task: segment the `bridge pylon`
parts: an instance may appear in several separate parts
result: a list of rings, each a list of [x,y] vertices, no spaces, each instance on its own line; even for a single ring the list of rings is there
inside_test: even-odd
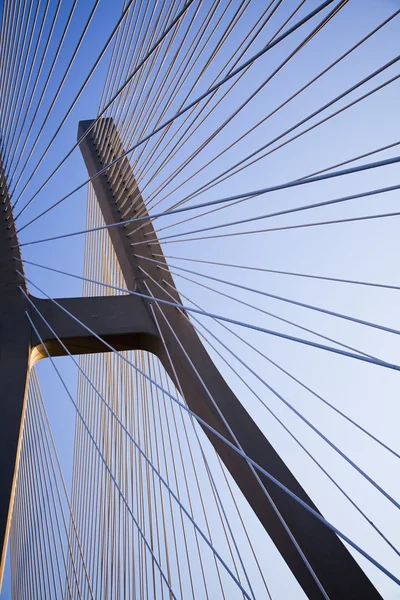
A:
[[[29,296],[72,354],[84,354],[109,351],[97,337],[104,339],[118,351],[141,349],[154,353],[182,393],[189,408],[233,444],[238,444],[246,454],[317,512],[317,508],[222,377],[201,342],[187,315],[173,306],[163,305],[164,319],[154,320],[157,301],[135,296],[117,296],[57,299],[59,303],[86,325],[95,335],[89,333],[49,300]],[[207,436],[306,594],[310,599],[320,600],[323,596],[308,568],[307,562],[331,600],[375,600],[380,595],[339,538],[329,529],[265,476],[255,474],[246,461],[208,429],[203,428]],[[31,328],[24,312],[29,313],[50,355],[59,356],[66,353],[20,291],[20,285],[28,294],[23,277],[16,273],[16,258],[21,259],[20,249],[15,243],[15,228],[3,169],[1,164],[3,204],[8,207],[0,224],[0,477],[1,484],[0,511],[1,577],[3,573],[16,484],[30,368],[47,353]],[[126,221],[140,215],[145,217],[140,224],[133,222],[120,227],[110,227],[108,231],[128,289],[163,300],[182,303],[133,174],[129,161],[126,157],[91,181],[106,224],[111,225],[120,221],[122,213]],[[78,133],[81,150],[90,178],[115,158],[125,152],[114,122],[107,117],[95,124],[91,121],[80,121]],[[153,254],[157,255],[158,266],[150,260]],[[140,244],[140,257],[135,251],[135,243]]]

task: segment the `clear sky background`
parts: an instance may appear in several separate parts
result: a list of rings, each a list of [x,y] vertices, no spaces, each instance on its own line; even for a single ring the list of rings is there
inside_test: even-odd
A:
[[[351,0],[345,8],[277,74],[242,112],[165,189],[172,194],[159,205],[164,210],[263,144],[270,141],[398,55],[400,16],[390,23],[318,81],[198,174],[184,181],[398,9],[398,0]],[[196,241],[170,241],[163,246],[166,255],[389,284],[399,286],[398,216],[380,219]],[[249,168],[196,197],[193,204],[290,181],[399,141],[398,111],[400,84],[398,79],[337,116],[259,161]],[[398,372],[240,328],[234,330],[399,453]],[[398,460],[366,437],[218,325],[204,318],[200,319],[211,330],[396,499],[400,499]],[[190,263],[170,259],[171,268],[176,265],[400,330],[397,290],[387,290]],[[356,513],[212,350],[208,349],[231,386],[325,516],[394,573],[400,575],[399,559]],[[160,232],[160,236],[183,232],[397,184],[400,167],[396,165],[259,196],[236,206]],[[366,482],[244,368],[232,361],[235,369],[255,390],[396,545],[400,537],[399,511]],[[399,336],[352,323],[188,274],[191,278],[391,363],[399,364],[400,349]],[[199,130],[152,181],[150,175],[142,181],[145,199],[264,81],[318,22],[319,16],[258,60]],[[75,96],[119,16],[122,3],[102,0],[75,62],[21,181],[20,190]],[[75,142],[79,120],[96,117],[111,51],[107,52],[19,202],[22,208]],[[398,190],[350,202],[219,230],[224,233],[293,225],[398,211]],[[48,361],[43,361],[36,366],[66,476],[70,480],[74,418],[73,410]],[[177,277],[176,283],[180,290],[206,310],[314,341],[318,338]],[[84,229],[87,186],[20,233],[20,243]],[[88,178],[79,150],[75,152],[35,199],[17,222],[20,227]],[[79,275],[83,273],[83,236],[23,247],[23,258]],[[38,123],[43,119],[94,2],[79,2],[54,75],[39,113]],[[260,14],[265,3],[252,0],[235,36],[230,37],[187,101],[206,90],[223,63]],[[82,282],[26,265],[26,275],[53,297],[81,296]],[[275,598],[300,598],[304,597],[269,543],[271,589]],[[400,73],[399,61],[294,132],[295,134]],[[247,54],[247,58],[261,48],[300,2],[285,0],[272,21]],[[364,560],[356,556],[386,600],[400,598],[398,587]],[[77,374],[67,357],[56,360],[72,391],[76,390]],[[400,154],[399,146],[351,164],[380,160]],[[317,5],[316,0],[307,0],[294,19],[300,19]],[[199,22],[211,7],[211,1],[197,2]],[[59,17],[62,24],[71,5],[70,1],[63,3]],[[5,579],[1,599],[10,597],[9,578]],[[175,217],[157,221],[158,228],[182,219]],[[177,112],[178,100],[168,110],[166,118]],[[181,120],[167,132],[172,140]],[[249,518],[250,527],[257,541],[256,523]],[[195,68],[186,85],[193,81],[200,67]],[[260,534],[261,552],[266,539]],[[157,135],[146,150],[157,144]],[[228,3],[221,0],[220,13]],[[49,53],[56,48],[57,35]]]

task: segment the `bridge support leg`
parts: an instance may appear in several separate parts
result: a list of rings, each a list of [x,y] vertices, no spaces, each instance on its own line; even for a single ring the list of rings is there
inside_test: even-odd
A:
[[[319,600],[322,594],[284,527],[277,511],[285,521],[318,579],[331,600],[353,600],[379,599],[380,595],[337,536],[263,475],[259,476],[272,501],[268,499],[246,462],[213,434],[205,429],[206,434],[309,598]],[[157,320],[175,369],[173,369],[161,341],[153,348],[174,382],[181,385],[188,407],[229,440],[233,441],[230,429],[246,453],[315,510],[318,510],[311,500],[220,375],[200,341],[195,330],[183,314],[175,308],[161,305],[166,318],[189,355],[190,363],[162,316]],[[159,244],[153,241],[151,246],[144,242],[157,237],[152,224],[147,219],[145,228],[138,229],[138,222],[108,230],[128,288],[147,294],[149,289],[154,296],[166,300],[171,299],[163,288],[171,292],[177,303],[181,302]],[[145,205],[135,182],[129,162],[125,157],[113,168],[94,179],[92,183],[106,224],[118,222],[123,211],[125,220],[147,214]],[[112,119],[103,119],[91,131],[80,144],[89,175],[93,176],[115,157],[125,152]],[[137,242],[143,242],[138,247],[143,258],[152,258],[153,252],[164,265],[162,271],[153,263],[135,255],[131,244]],[[79,139],[94,121],[82,121],[79,126]],[[151,276],[144,280],[140,266]],[[196,377],[191,362],[201,378]],[[127,180],[132,193],[126,187]],[[162,286],[154,284],[153,279]]]
[[[0,549],[1,553],[0,572],[0,591],[4,571],[18,472],[20,450],[24,428],[24,419],[30,367],[40,359],[48,355],[36,337],[24,312],[29,312],[50,354],[54,356],[64,355],[65,351],[41,319],[21,290],[28,294],[24,279],[15,270],[23,271],[20,252],[16,242],[15,231],[3,169],[0,160],[0,184],[2,192],[0,199]],[[159,340],[158,332],[147,308],[139,297],[128,296],[61,299],[57,301],[97,334],[120,351],[136,348],[152,351]],[[29,297],[72,354],[82,354],[108,351],[107,347],[76,323],[51,301]]]
[[[1,547],[0,584],[3,576],[15,488],[16,484],[18,459],[20,451],[28,377],[30,347],[29,349],[30,333],[29,325],[24,315],[28,303],[19,289],[19,284],[25,289],[24,279],[15,273],[16,263],[13,258],[20,258],[19,249],[11,247],[16,241],[9,238],[15,231],[9,206],[9,197],[2,163],[0,158],[1,199],[0,204],[0,539]]]

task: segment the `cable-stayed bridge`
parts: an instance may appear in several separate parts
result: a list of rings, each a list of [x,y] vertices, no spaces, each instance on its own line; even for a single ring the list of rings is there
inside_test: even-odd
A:
[[[1,492],[0,499],[3,594],[13,598],[396,598],[399,594],[399,510],[397,385],[399,376],[398,339],[397,216],[399,145],[396,122],[400,57],[396,55],[400,9],[395,2],[370,2],[367,11],[360,0],[185,1],[18,0],[2,2],[0,102],[2,221],[0,239]]]

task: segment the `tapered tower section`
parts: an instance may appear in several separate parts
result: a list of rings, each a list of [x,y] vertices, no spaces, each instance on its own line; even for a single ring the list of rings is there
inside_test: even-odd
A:
[[[257,479],[247,462],[205,427],[206,434],[309,598],[321,599],[322,595],[306,564],[306,560],[331,599],[376,599],[381,597],[336,535],[262,474]],[[230,441],[238,444],[249,456],[311,507],[319,511],[228,386],[211,360],[192,325],[183,312],[172,306],[160,305],[165,318],[155,309],[156,302],[143,299],[143,304],[149,315],[156,314],[161,336],[153,339],[152,351],[158,356],[172,380],[182,391],[189,408]],[[109,229],[109,233],[128,288],[159,299],[171,301],[171,295],[177,303],[182,303],[139,190],[128,159],[124,158],[92,180],[92,184],[106,224],[111,225],[120,221],[133,219],[140,215],[144,220]],[[125,152],[113,120],[103,119],[93,126],[93,121],[82,121],[79,126],[78,139],[82,139],[80,146],[90,177],[94,177],[106,165]],[[303,559],[282,522],[293,535],[303,554]],[[148,260],[154,254],[163,268]],[[140,249],[139,256],[135,252],[136,247]]]

